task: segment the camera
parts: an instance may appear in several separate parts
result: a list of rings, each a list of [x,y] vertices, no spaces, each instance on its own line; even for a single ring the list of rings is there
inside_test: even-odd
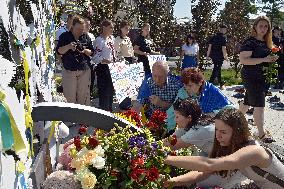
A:
[[[83,51],[85,48],[84,43],[78,42],[76,42],[76,50],[81,51]]]

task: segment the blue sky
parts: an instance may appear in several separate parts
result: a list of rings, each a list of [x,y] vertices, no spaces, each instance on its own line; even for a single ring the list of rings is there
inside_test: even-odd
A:
[[[191,17],[190,10],[190,4],[191,0],[177,0],[174,8],[174,15],[178,18],[187,17]],[[225,4],[226,0],[220,0],[222,4],[222,6],[220,6],[220,9],[224,9],[223,8]]]

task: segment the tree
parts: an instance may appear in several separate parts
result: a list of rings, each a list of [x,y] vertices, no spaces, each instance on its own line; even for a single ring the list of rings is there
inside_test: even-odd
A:
[[[83,16],[91,18],[92,32],[96,35],[98,35],[100,31],[100,24],[103,19],[109,19],[113,21],[116,25],[116,31],[118,30],[119,22],[123,19],[127,20],[133,23],[138,21],[138,26],[140,26],[145,22],[149,22],[151,26],[151,36],[158,47],[170,47],[174,43],[176,36],[176,22],[173,15],[173,7],[177,0],[169,0],[165,1],[157,0],[136,0],[133,4],[126,3],[122,0],[77,0],[76,4],[82,8],[80,9],[74,6],[74,11]],[[63,11],[61,10],[65,7],[61,7],[58,12]],[[90,13],[90,7],[92,7],[92,14]],[[86,1],[90,2],[86,7]],[[122,15],[121,17],[118,15]]]
[[[251,27],[249,21],[249,13],[256,13],[256,8],[255,6],[251,4],[250,0],[232,0],[228,2],[226,2],[224,10],[221,11],[220,15],[219,20],[227,26],[227,48],[230,59],[231,65],[235,71],[235,77],[237,78],[238,74],[240,71],[241,67],[239,63],[239,58],[238,54],[239,48],[240,43],[241,43],[247,38],[250,33],[250,29]]]
[[[157,0],[137,0],[136,3],[136,7],[139,25],[140,26],[145,22],[146,22],[150,23],[151,27],[151,36],[155,43],[158,47],[171,47],[175,40],[176,36],[175,30],[177,23],[174,18],[173,13],[173,6],[175,5],[176,1],[177,0],[169,0],[165,1]]]
[[[198,34],[197,37],[200,49],[200,68],[205,66],[206,68],[207,64],[204,60],[207,52],[207,45],[208,37],[213,34],[214,30],[216,29],[216,25],[214,19],[213,21],[213,16],[214,16],[217,10],[218,5],[221,3],[217,0],[199,0],[198,4],[197,5],[193,5],[192,8],[191,13],[192,11],[193,27],[194,31]],[[192,4],[194,4],[196,0],[191,0]]]
[[[279,25],[282,20],[283,22],[284,18],[284,17],[280,9],[284,7],[284,0],[261,0],[260,3],[261,1],[264,5],[262,9],[263,13],[264,11],[268,17],[269,17],[272,24]]]

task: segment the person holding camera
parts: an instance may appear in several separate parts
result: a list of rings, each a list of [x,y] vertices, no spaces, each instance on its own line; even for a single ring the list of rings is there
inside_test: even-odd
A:
[[[71,29],[67,32],[63,33],[59,38],[58,44],[56,48],[56,52],[62,56],[63,67],[62,76],[63,93],[68,103],[76,103],[84,105],[90,105],[90,66],[90,56],[93,56],[94,50],[91,39],[84,33],[85,29],[85,20],[78,16],[74,16]]]

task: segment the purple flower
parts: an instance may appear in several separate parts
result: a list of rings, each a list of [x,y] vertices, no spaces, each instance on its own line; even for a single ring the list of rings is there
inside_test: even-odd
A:
[[[158,148],[158,144],[155,142],[154,141],[151,145],[153,149],[154,150]]]
[[[135,137],[131,137],[128,141],[130,148],[137,147],[142,147],[148,144],[147,140],[144,139],[146,138],[139,136],[133,136]]]

